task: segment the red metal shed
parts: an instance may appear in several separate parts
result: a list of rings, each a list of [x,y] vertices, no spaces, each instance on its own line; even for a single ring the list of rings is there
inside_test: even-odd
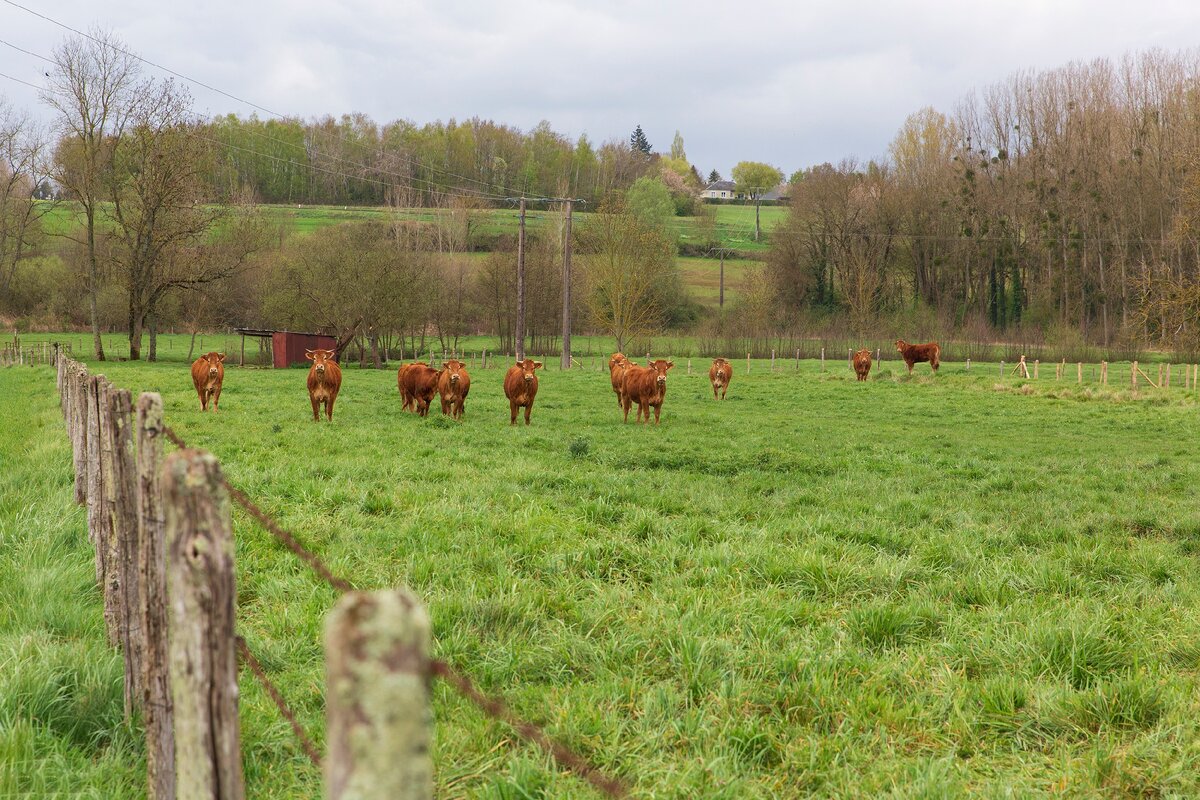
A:
[[[263,330],[238,328],[234,330],[244,336],[270,338],[272,361],[274,368],[285,368],[293,364],[306,364],[305,350],[323,349],[335,350],[337,341],[331,336],[313,333],[271,330]]]

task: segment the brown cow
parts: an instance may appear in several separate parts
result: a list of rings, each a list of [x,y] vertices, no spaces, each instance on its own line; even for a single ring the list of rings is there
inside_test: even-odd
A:
[[[432,369],[422,361],[402,366],[398,372],[398,384],[401,394],[404,399],[403,409],[414,411],[422,417],[427,415],[432,399],[438,388],[438,380],[442,371]]]
[[[929,362],[934,373],[937,372],[940,362],[940,347],[937,342],[933,342],[922,344],[909,344],[900,339],[895,342],[897,351],[900,352],[907,366],[910,376],[915,363]]]
[[[625,370],[630,366],[636,366],[636,364],[628,359],[624,354],[617,352],[612,354],[609,361],[611,384],[617,399],[618,408],[623,408],[623,401],[621,393],[621,388],[624,378]]]
[[[659,423],[659,417],[666,390],[666,374],[673,365],[673,361],[659,360],[650,361],[645,368],[632,365],[626,368],[622,385],[621,394],[623,403],[624,419],[627,423],[628,411],[635,401],[638,405],[637,421],[649,422],[649,408],[654,408],[656,425]]]
[[[327,418],[331,422],[334,405],[340,389],[342,375],[340,368],[335,360],[335,350],[306,350],[306,358],[314,362],[308,374],[307,385],[311,403],[314,421],[319,421],[320,408],[323,403]]]
[[[437,390],[440,394],[443,415],[450,414],[453,419],[461,420],[464,410],[464,404],[470,389],[470,377],[462,362],[453,359],[443,363],[438,379]]]
[[[719,399],[724,399],[732,374],[732,366],[730,362],[723,358],[714,358],[709,374],[714,393],[714,399],[718,399],[718,391],[720,394]]]
[[[206,411],[210,398],[214,412],[217,408],[223,382],[223,362],[226,354],[214,352],[210,352],[196,359],[191,366],[191,375],[202,406],[202,411]]]
[[[853,358],[853,368],[856,374],[858,381],[867,381],[872,364],[871,351],[868,349],[863,349],[854,353]]]
[[[538,379],[534,371],[543,367],[542,362],[526,359],[522,362],[518,362],[507,370],[503,385],[505,394],[510,403],[510,425],[515,425],[519,408],[524,407],[525,424],[530,425],[530,414],[538,389]]]

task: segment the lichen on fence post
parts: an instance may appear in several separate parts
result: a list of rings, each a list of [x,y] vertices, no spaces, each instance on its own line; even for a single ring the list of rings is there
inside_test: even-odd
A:
[[[427,800],[433,797],[431,750],[432,720],[429,702],[428,656],[431,636],[430,620],[423,606],[407,591],[398,589],[372,592],[350,592],[343,596],[325,622],[327,735],[328,753],[325,760],[326,796],[329,800]]]
[[[167,576],[170,604],[169,666],[175,725],[175,796],[181,800],[242,800],[244,796],[238,713],[237,656],[234,626],[235,589],[230,501],[218,463],[210,453],[188,449],[167,456],[162,473],[163,500],[168,547]]]
[[[108,393],[106,411],[111,439],[111,487],[109,500],[110,520],[114,559],[109,584],[115,584],[119,637],[124,657],[124,707],[126,719],[131,719],[134,709],[141,707],[141,695],[143,658],[142,619],[138,586],[138,532],[137,477],[132,420],[131,396],[128,390],[112,388]]]
[[[174,797],[174,736],[168,664],[165,522],[159,473],[163,455],[163,413],[161,396],[154,393],[144,393],[138,399],[136,425],[137,446],[138,562],[138,609],[141,615],[143,654],[141,682],[143,715],[146,743],[148,797],[152,800],[168,800]]]

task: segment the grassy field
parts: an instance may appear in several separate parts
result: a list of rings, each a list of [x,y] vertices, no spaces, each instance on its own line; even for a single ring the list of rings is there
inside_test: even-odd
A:
[[[727,402],[714,403],[698,362],[673,370],[661,427],[623,426],[604,373],[545,370],[531,428],[509,428],[498,370],[476,371],[464,423],[401,414],[393,372],[347,370],[333,424],[311,423],[302,370],[228,370],[220,414],[202,415],[181,364],[107,364],[98,369],[121,386],[163,393],[169,423],[191,444],[216,452],[230,477],[360,587],[409,586],[427,602],[439,653],[567,743],[633,783],[636,797],[1182,797],[1200,794],[1200,619],[1200,511],[1195,503],[1197,401],[1181,389],[1140,393],[1053,382],[998,381],[996,366],[947,364],[935,379],[922,367],[911,381],[888,363],[860,385],[841,361],[771,372],[739,361]],[[137,796],[141,790],[138,736],[120,723],[119,659],[106,649],[81,512],[71,506],[69,457],[48,368],[0,370],[8,417],[0,438],[0,603],[13,612],[0,621],[0,766],[0,794],[68,787],[84,796]],[[321,621],[335,597],[270,536],[236,514],[240,631],[322,744]],[[435,690],[437,783],[440,797],[589,797],[590,790],[439,686]],[[321,782],[256,684],[244,674],[241,715],[249,797],[316,796]]]

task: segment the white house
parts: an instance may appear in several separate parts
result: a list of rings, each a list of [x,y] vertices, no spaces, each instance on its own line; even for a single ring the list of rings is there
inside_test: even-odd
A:
[[[743,196],[736,191],[735,183],[731,181],[717,181],[708,185],[701,191],[700,195],[701,199],[724,199],[726,200],[739,198]]]

